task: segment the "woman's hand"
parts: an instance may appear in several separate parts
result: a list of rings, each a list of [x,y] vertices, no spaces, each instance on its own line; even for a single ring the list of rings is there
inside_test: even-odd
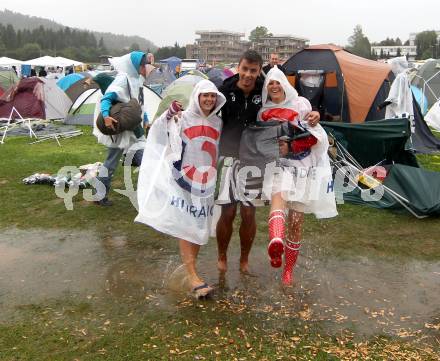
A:
[[[172,118],[176,121],[181,117],[183,106],[180,102],[175,100],[170,105],[167,112],[166,118],[169,120]]]
[[[313,127],[317,125],[319,123],[320,119],[320,113],[317,111],[311,111],[306,117],[306,119],[311,127]]]
[[[118,122],[117,120],[109,116],[104,118],[104,123],[106,127],[112,129],[114,131],[116,131],[115,126]]]

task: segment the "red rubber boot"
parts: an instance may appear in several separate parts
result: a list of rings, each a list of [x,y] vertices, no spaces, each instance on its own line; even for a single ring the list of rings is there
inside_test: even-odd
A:
[[[300,245],[301,247],[301,242],[295,242],[287,241],[285,248],[285,263],[282,274],[282,283],[286,286],[291,286],[293,283],[293,268],[295,267],[299,253]]]
[[[270,241],[268,247],[268,253],[270,258],[271,266],[275,268],[278,268],[282,266],[282,255],[284,252],[284,246],[283,242],[285,234],[285,212],[281,210],[275,210],[270,213],[268,222],[269,228],[269,237]]]

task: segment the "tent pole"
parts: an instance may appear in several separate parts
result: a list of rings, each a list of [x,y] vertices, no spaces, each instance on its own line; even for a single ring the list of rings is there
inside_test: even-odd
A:
[[[409,204],[411,203],[405,198],[390,188],[382,184],[381,184],[384,189],[385,190],[389,192],[390,196],[394,199],[400,204],[409,212],[414,216],[419,219],[423,219],[428,217],[429,216],[423,215],[419,215],[406,204],[403,202],[405,202]],[[375,180],[376,181],[375,179],[353,165],[351,164],[347,161],[343,159],[341,159],[341,161],[350,167],[351,167],[359,171],[362,175]],[[363,190],[356,184],[355,186],[360,190]],[[348,178],[352,181],[354,186],[355,182],[348,177]]]

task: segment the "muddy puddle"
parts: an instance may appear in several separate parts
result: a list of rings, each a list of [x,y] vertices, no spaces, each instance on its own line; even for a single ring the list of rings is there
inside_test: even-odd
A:
[[[238,241],[233,239],[230,250],[229,269],[225,277],[219,275],[216,269],[216,248],[215,241],[202,249],[199,265],[202,275],[217,288],[212,301],[216,305],[223,302],[233,308],[244,309],[263,319],[276,319],[278,324],[298,318],[307,322],[319,322],[330,332],[337,332],[349,326],[360,335],[386,334],[401,337],[437,333],[440,322],[440,262],[398,261],[362,257],[339,259],[328,256],[314,246],[312,241],[305,241],[295,272],[296,287],[285,289],[280,286],[280,270],[270,268],[266,255],[265,247],[255,246],[251,255],[251,275],[243,275],[238,270]],[[175,312],[175,306],[188,297],[183,289],[185,285],[185,274],[179,266],[179,258],[173,241],[163,241],[162,246],[137,243],[133,245],[125,236],[114,237],[104,236],[92,231],[51,231],[35,229],[23,231],[12,228],[1,231],[0,237],[0,320],[8,319],[22,306],[32,304],[43,304],[47,300],[92,301],[97,298],[102,302],[118,304],[129,300],[141,305],[154,298],[154,307]]]

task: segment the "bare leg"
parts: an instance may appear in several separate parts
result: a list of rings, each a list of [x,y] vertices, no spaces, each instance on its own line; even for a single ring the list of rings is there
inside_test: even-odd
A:
[[[189,279],[191,289],[201,285],[205,282],[197,275],[196,262],[200,247],[200,245],[195,244],[182,239],[180,239],[179,242],[180,252],[182,261],[185,266]]]
[[[216,229],[216,233],[218,250],[218,268],[220,272],[227,272],[227,251],[229,243],[231,239],[233,228],[233,222],[235,218],[237,209],[237,204],[231,204],[222,206],[221,215],[218,221]]]
[[[281,192],[279,192],[273,194],[271,200],[271,207],[270,212],[272,212],[276,210],[285,210],[285,202],[282,196]]]
[[[249,273],[248,259],[251,248],[255,237],[256,231],[256,222],[255,215],[256,211],[255,207],[251,206],[245,206],[241,203],[240,208],[241,222],[239,232],[241,249],[240,262],[240,271],[245,273]]]

